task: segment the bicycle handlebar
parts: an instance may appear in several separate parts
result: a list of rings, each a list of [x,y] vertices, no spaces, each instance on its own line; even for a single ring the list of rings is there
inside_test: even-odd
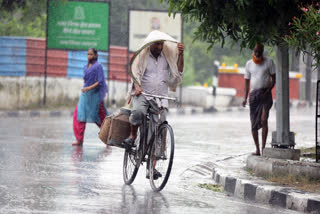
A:
[[[154,95],[143,92],[140,93],[143,94],[143,95],[157,98],[170,100],[174,100],[175,102],[176,98],[171,97],[167,97],[158,95]]]

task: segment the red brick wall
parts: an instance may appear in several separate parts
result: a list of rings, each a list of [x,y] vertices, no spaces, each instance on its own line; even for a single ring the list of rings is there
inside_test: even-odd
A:
[[[67,76],[68,58],[68,51],[62,50],[48,50],[47,56],[48,54],[47,67],[47,75],[50,76],[54,76],[65,77]]]
[[[290,99],[299,99],[299,78],[290,78],[289,85],[289,93]]]
[[[127,49],[126,47],[114,46],[110,46],[110,68],[109,66],[110,71],[109,76],[110,74],[110,79],[114,79],[122,81],[126,81],[127,79],[127,60],[128,62],[127,55]],[[128,76],[128,80],[130,81],[130,76]]]
[[[243,97],[244,95],[244,81],[243,74],[233,73],[219,73],[218,76],[218,86],[221,87],[232,88],[236,89],[236,97]]]
[[[235,73],[219,73],[218,80],[218,87],[235,88],[236,90],[236,97],[243,97],[244,95],[244,82],[245,84],[244,76],[243,74]],[[299,99],[299,79],[297,78],[290,78],[289,81],[289,95],[290,99]],[[275,86],[272,92],[273,97],[275,100],[276,95],[276,91]]]
[[[27,38],[26,43],[26,69],[27,71],[26,76],[40,76],[44,74],[44,70],[45,52],[45,40],[41,39],[39,39]]]
[[[36,38],[27,38],[26,44],[27,48],[26,53],[26,64],[27,76],[39,76],[44,75],[45,51],[45,40]],[[114,79],[122,81],[127,81],[127,48],[118,46],[110,46],[110,58],[109,75],[110,79]],[[65,77],[67,76],[68,58],[68,50],[48,50],[47,71],[47,76],[54,76]],[[128,80],[131,81],[130,75],[128,75]]]
[[[40,76],[44,74],[45,54],[45,40],[43,39],[31,38],[27,38],[26,43],[27,48],[26,51],[26,62],[27,76]],[[67,73],[68,59],[68,52],[64,50],[48,50],[47,55],[47,76],[58,76],[65,77]]]

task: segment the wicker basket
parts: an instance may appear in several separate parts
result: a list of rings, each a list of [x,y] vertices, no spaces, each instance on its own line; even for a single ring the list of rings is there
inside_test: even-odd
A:
[[[98,135],[102,142],[104,142],[106,144],[108,143],[110,131],[111,123],[114,116],[115,115],[111,115],[107,117],[106,116],[102,124]]]
[[[120,109],[120,113],[113,118],[112,121],[109,133],[108,145],[115,146],[122,148],[124,148],[123,141],[130,136],[130,124],[129,120],[130,110],[128,109]]]

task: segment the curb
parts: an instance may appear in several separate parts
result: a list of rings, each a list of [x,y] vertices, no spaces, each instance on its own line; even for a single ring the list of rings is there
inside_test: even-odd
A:
[[[0,118],[12,118],[27,117],[31,117],[35,118],[39,117],[41,118],[56,117],[72,117],[73,115],[73,111],[75,110],[54,110],[50,111],[46,110],[21,110],[19,111],[0,111]],[[174,114],[187,115],[209,113],[223,112],[240,111],[246,111],[242,108],[236,107],[213,109],[196,108],[188,107],[186,108],[170,108],[169,110],[169,114]],[[117,111],[114,109],[108,109],[108,112],[111,113]]]
[[[251,169],[257,176],[270,175],[284,175],[303,176],[310,179],[320,179],[320,164],[312,162],[304,162],[295,160],[279,159],[267,157],[255,156],[248,156],[246,163],[247,168]]]
[[[208,109],[200,107],[183,107],[181,108],[169,108],[169,114],[177,114],[184,115],[203,114],[213,114],[219,112],[225,112],[240,111],[247,111],[250,109],[245,109],[242,107],[233,107],[215,108],[210,108]]]
[[[74,109],[70,110],[31,110],[9,111],[0,111],[0,118],[9,117],[9,118],[20,117],[68,117],[72,117]],[[208,108],[198,107],[189,107],[173,108],[169,108],[169,114],[191,115],[196,114],[213,114],[219,112],[234,112],[232,111],[244,112],[249,111],[249,108],[244,108],[240,106],[231,106],[227,107]],[[118,110],[116,109],[108,109],[109,114],[110,113],[115,112]],[[297,101],[294,106],[296,107],[299,106]]]
[[[21,110],[23,111],[4,111],[0,112],[0,118],[12,118],[29,117],[34,118],[39,117],[43,118],[52,117],[72,117],[73,113],[73,111],[42,111],[44,110],[36,111],[25,111]]]
[[[272,186],[271,183],[262,183],[255,182],[251,180],[243,179],[228,175],[228,173],[223,172],[223,170],[218,167],[214,167],[213,170],[212,179],[218,184],[223,186],[226,192],[233,196],[249,202],[267,204],[279,207],[302,212],[308,212],[316,214],[320,214],[320,196],[315,194],[309,193],[306,192],[278,186]]]

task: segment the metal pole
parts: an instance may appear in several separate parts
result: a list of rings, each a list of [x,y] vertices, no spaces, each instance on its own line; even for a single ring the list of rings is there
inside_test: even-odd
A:
[[[47,46],[45,49],[45,61],[44,68],[45,66],[44,71],[44,89],[43,102],[44,107],[46,104],[46,93],[47,77]]]
[[[44,89],[43,102],[43,106],[47,105],[46,104],[46,93],[47,77],[47,54],[48,38],[48,18],[49,14],[48,12],[49,4],[49,0],[47,0],[47,12],[46,29],[46,38],[45,55],[44,72]]]
[[[292,48],[289,50],[291,55],[291,60],[290,71],[298,72],[299,70],[299,62],[300,54],[295,52],[297,51],[293,48]]]
[[[315,124],[315,142],[316,146],[315,144],[316,156],[316,162],[320,161],[319,160],[319,149],[318,134],[319,136],[318,129],[318,121],[320,116],[318,111],[319,105],[319,86],[320,80],[317,81],[317,85],[316,102],[316,107]]]
[[[182,86],[182,82],[180,85],[179,95],[179,99],[180,107],[182,106],[182,88],[183,90]],[[180,15],[181,19],[181,43],[183,43],[183,21],[182,14]]]
[[[128,78],[129,74],[129,68],[130,52],[129,48],[130,44],[129,38],[130,28],[130,13],[131,9],[129,7],[127,15],[128,16],[127,33],[127,55],[126,76],[126,91],[130,90],[128,88],[129,76]]]
[[[110,25],[111,9],[111,2],[108,2],[109,8],[108,6],[109,10],[108,8],[109,15],[108,20],[108,61],[107,70],[108,68],[107,75],[108,92],[107,95],[107,106],[108,108],[110,104],[109,99],[110,87],[109,89],[110,83],[110,72],[111,74],[110,67],[110,51],[111,53],[110,48]]]
[[[312,58],[310,54],[307,54],[306,69],[306,75],[305,79],[306,77],[305,90],[305,96],[306,100],[310,106],[311,102],[311,70],[312,62]]]

